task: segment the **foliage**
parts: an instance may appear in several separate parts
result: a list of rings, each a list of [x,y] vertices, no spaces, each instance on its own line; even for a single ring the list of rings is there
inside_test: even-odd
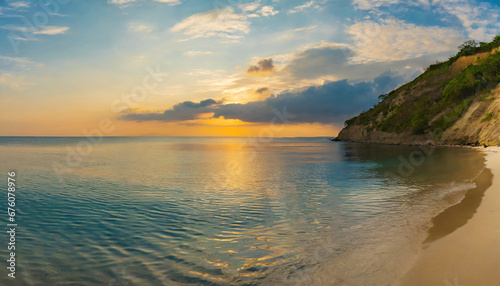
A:
[[[491,113],[489,113],[480,121],[483,122],[488,121],[492,119],[493,115],[492,111]]]
[[[380,102],[383,101],[389,97],[389,94],[383,94],[378,97],[378,98]]]
[[[480,53],[488,52],[495,48],[500,47],[500,35],[496,35],[498,36],[494,37],[493,41],[488,43],[482,42],[478,43],[474,40],[469,40],[467,41],[463,44],[458,47],[459,48],[459,52],[454,56],[450,58],[450,62],[453,63],[459,58],[463,56],[469,56],[474,55]]]
[[[433,123],[431,126],[431,129],[436,130],[445,130],[452,126],[461,116],[468,108],[472,102],[474,98],[469,98],[464,100],[459,104],[455,105],[453,109],[447,111],[435,121]],[[441,110],[436,108],[435,110]]]
[[[415,134],[424,134],[432,130],[445,130],[453,125],[469,107],[474,100],[488,100],[490,91],[500,82],[500,52],[491,55],[473,65],[470,65],[455,77],[450,68],[454,61],[463,56],[468,56],[489,51],[500,46],[500,35],[494,38],[491,43],[478,43],[473,40],[469,40],[460,46],[457,55],[444,62],[438,62],[429,66],[425,72],[412,81],[390,92],[379,96],[379,104],[353,118],[346,121],[344,126],[361,125],[366,126],[367,130],[375,129],[386,132],[398,133],[406,131],[410,131]],[[403,97],[403,101],[394,101],[398,97]]]
[[[348,127],[355,124],[355,123],[357,119],[357,117],[352,117],[354,118],[349,119],[344,122],[344,127]]]
[[[486,88],[489,89],[492,87],[497,85],[500,80],[500,53],[492,55],[475,65],[470,65],[456,77],[452,79],[448,85],[445,88],[442,93],[446,103],[450,103],[462,100],[474,94],[476,90],[482,91]]]
[[[468,40],[458,47],[459,51],[465,53],[473,53],[474,51],[479,45],[476,41],[471,39],[472,40]]]
[[[425,132],[429,127],[429,118],[430,114],[428,110],[428,109],[422,107],[422,108],[415,112],[412,118],[411,123],[412,130],[413,134],[425,134]]]

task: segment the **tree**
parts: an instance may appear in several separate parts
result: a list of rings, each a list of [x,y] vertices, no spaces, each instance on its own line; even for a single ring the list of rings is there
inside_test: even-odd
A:
[[[466,41],[461,45],[458,47],[460,51],[460,53],[462,53],[466,55],[471,53],[480,45],[476,41],[471,39]]]
[[[383,94],[378,97],[378,98],[380,102],[384,101],[385,99],[389,97],[389,94]]]

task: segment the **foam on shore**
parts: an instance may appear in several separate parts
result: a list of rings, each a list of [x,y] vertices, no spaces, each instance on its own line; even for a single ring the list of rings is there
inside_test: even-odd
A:
[[[500,272],[497,268],[500,264],[500,148],[496,147],[485,148],[488,170],[482,174],[483,178],[478,178],[479,182],[478,187],[470,192],[470,199],[443,213],[434,219],[435,227],[431,231],[423,250],[412,267],[400,281],[400,285],[408,286],[417,285],[500,285]],[[481,179],[487,179],[489,170],[493,175],[492,185],[482,195],[480,190]]]

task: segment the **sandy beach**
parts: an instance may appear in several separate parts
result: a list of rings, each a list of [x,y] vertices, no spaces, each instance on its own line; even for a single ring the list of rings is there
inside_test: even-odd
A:
[[[483,150],[486,154],[486,168],[476,180],[477,187],[469,192],[461,203],[447,210],[434,219],[435,226],[431,230],[428,238],[420,255],[413,266],[400,281],[400,285],[429,286],[433,285],[458,286],[487,286],[500,285],[500,273],[499,269],[500,261],[500,147],[491,147]]]

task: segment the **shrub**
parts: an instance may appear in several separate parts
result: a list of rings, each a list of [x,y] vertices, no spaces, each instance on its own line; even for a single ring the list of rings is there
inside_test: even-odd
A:
[[[417,112],[412,119],[411,124],[412,122],[412,132],[415,134],[424,134],[426,130],[427,130],[429,126],[428,123],[428,119],[421,115]]]
[[[488,121],[492,119],[493,115],[492,111],[491,113],[489,113],[480,121],[483,122]]]
[[[409,130],[415,134],[423,134],[431,129],[436,130],[445,130],[453,125],[463,114],[474,100],[487,100],[491,97],[489,92],[500,82],[500,52],[490,55],[485,59],[467,67],[458,75],[454,77],[450,71],[450,67],[460,56],[468,56],[490,51],[495,48],[500,47],[500,35],[494,38],[490,43],[481,43],[471,40],[460,46],[460,50],[457,55],[444,62],[437,62],[429,67],[425,72],[410,82],[403,85],[387,94],[379,95],[379,104],[355,117],[345,121],[345,126],[362,125],[386,132],[398,133]],[[389,105],[389,99],[395,98],[399,95],[404,95],[406,100],[397,104],[393,102]],[[436,118],[437,114],[441,114],[429,127],[430,118]],[[417,88],[420,96],[415,96],[412,91]],[[376,120],[381,113],[383,116],[381,121]]]
[[[384,101],[385,99],[389,97],[389,94],[383,94],[378,97],[378,98],[380,102]]]
[[[481,90],[482,93],[486,89],[488,90],[497,85],[500,81],[500,52],[493,55],[491,55],[482,61],[475,65],[470,65],[457,76],[450,81],[443,90],[442,95],[447,104],[460,101],[470,96],[475,95],[475,90]]]
[[[349,119],[344,122],[344,127],[348,127],[354,124],[357,118],[358,117],[354,117],[350,119]]]

